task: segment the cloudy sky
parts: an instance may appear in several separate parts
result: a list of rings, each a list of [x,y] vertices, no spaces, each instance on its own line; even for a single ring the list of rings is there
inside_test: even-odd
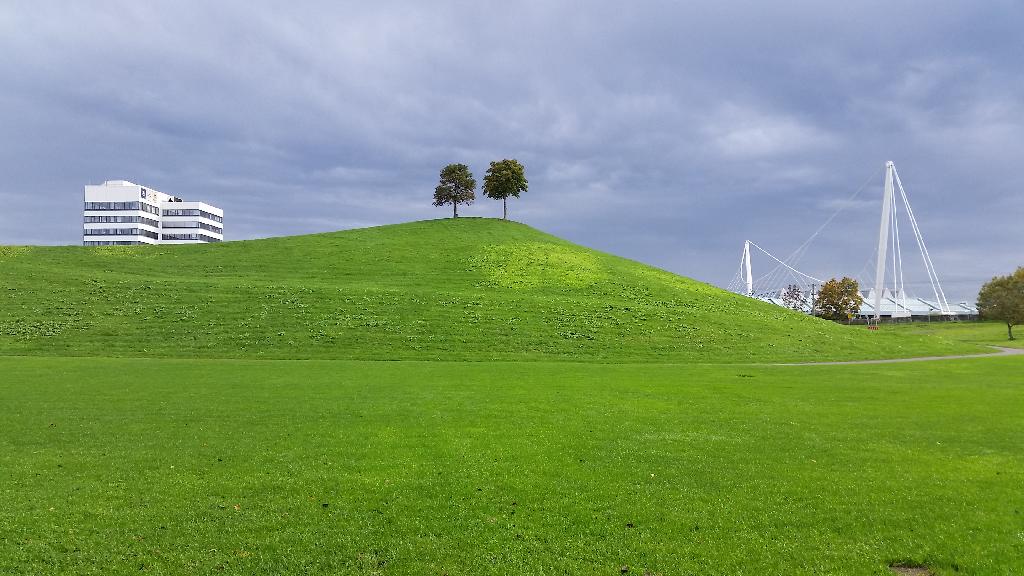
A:
[[[513,218],[574,241],[724,286],[736,273],[743,241],[748,238],[780,256],[787,256],[844,206],[806,251],[797,267],[816,276],[865,275],[874,259],[883,163],[895,160],[939,273],[952,299],[973,298],[981,281],[1024,264],[1024,4],[1015,0],[948,2],[707,2],[659,1],[391,2],[106,2],[0,2],[0,244],[74,244],[80,242],[82,186],[110,179],[128,179],[180,196],[224,207],[228,237],[238,239],[317,232],[446,216],[449,210],[430,206],[439,169],[448,162],[465,162],[481,177],[490,160],[514,156],[526,165],[531,190],[510,206]],[[500,203],[479,198],[465,215],[500,216]],[[907,284],[928,291],[925,275],[907,262]],[[755,276],[769,271],[769,261],[754,259]]]

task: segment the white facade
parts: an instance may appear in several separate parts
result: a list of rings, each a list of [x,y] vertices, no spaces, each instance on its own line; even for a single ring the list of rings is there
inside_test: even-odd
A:
[[[98,185],[85,185],[83,244],[87,246],[110,245],[167,244],[187,244],[217,242],[223,241],[223,210],[202,202],[183,201],[179,198],[128,181],[114,180]]]

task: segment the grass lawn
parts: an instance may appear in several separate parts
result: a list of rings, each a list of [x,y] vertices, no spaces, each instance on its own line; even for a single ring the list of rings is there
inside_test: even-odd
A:
[[[208,360],[3,357],[0,365],[0,574],[619,574],[623,565],[633,574],[887,574],[891,561],[928,564],[937,574],[1019,574],[1024,564],[1024,358],[973,359],[897,365],[805,367],[597,364]]]
[[[883,325],[883,329],[905,334],[938,336],[946,340],[962,342],[969,344],[1024,348],[1024,327],[1015,327],[1015,340],[1008,340],[1007,328],[1004,322],[917,322],[909,324]]]

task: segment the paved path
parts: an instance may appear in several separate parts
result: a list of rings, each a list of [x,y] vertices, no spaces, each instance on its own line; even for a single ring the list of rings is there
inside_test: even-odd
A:
[[[1024,355],[1024,348],[1012,348],[996,346],[988,346],[998,351],[997,352],[985,354],[963,355],[939,356],[870,360],[827,362],[795,363],[773,364],[777,366],[815,366],[848,365],[883,364],[915,362],[960,359],[987,358],[1016,355]]]

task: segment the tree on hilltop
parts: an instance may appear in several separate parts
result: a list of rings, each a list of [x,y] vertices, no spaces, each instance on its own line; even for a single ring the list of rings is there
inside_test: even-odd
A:
[[[994,278],[985,284],[981,289],[978,296],[977,305],[982,318],[997,320],[1005,322],[1007,326],[1009,340],[1015,340],[1012,330],[1013,326],[1024,324],[1024,267],[1019,267],[1013,274]]]
[[[475,192],[476,182],[471,173],[468,166],[464,164],[449,164],[441,170],[439,183],[434,192],[434,206],[442,206],[448,204],[453,205],[453,219],[458,217],[457,208],[459,204],[471,204],[475,198]]]
[[[863,301],[857,281],[844,276],[840,281],[834,278],[824,283],[819,291],[815,304],[815,312],[817,316],[835,321],[849,320],[859,312]]]
[[[523,165],[514,159],[502,159],[504,160],[491,162],[484,179],[483,192],[485,196],[494,199],[501,199],[503,203],[503,219],[507,219],[507,198],[512,197],[518,198],[521,192],[527,191],[528,183]]]

